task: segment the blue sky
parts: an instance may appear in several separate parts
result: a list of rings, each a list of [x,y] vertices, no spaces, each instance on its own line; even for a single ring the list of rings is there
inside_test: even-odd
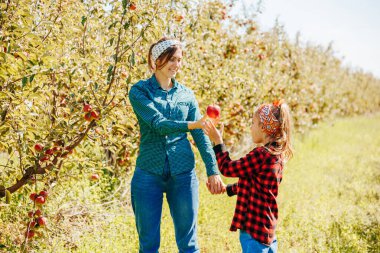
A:
[[[376,77],[380,78],[380,0],[262,0],[262,14],[257,15],[257,20],[262,29],[266,30],[273,26],[277,17],[280,24],[284,25],[285,30],[291,39],[294,39],[297,32],[301,32],[301,41],[326,46],[332,41],[335,55],[342,59],[344,64],[355,69],[360,68],[367,72],[372,72]],[[245,7],[250,7],[257,8],[257,0],[239,0],[239,4],[245,4]]]

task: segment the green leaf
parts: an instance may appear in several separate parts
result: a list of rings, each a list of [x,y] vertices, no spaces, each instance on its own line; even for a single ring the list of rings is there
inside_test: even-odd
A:
[[[125,51],[131,48],[130,47],[129,45],[128,45],[127,44],[124,48]]]
[[[133,51],[129,58],[129,61],[132,66],[136,65],[135,64],[135,54]]]
[[[109,30],[114,27],[115,27],[118,21],[116,21],[112,23],[108,28]]]
[[[86,16],[82,16],[82,20],[81,23],[83,27],[85,22],[86,22],[87,18]]]
[[[122,6],[125,11],[126,9],[129,4],[129,0],[123,0],[122,2]]]
[[[22,88],[24,88],[28,82],[28,78],[27,77],[23,77],[22,80]]]
[[[123,27],[124,27],[125,31],[126,30],[129,28],[130,24],[130,22],[128,21],[126,21]]]
[[[108,83],[111,79],[113,68],[115,66],[111,65],[110,65],[107,71],[108,74],[107,78]]]
[[[129,84],[131,83],[131,76],[130,74],[126,80],[126,83]]]
[[[110,65],[107,71],[108,74],[111,74],[113,69],[113,65]]]
[[[35,74],[34,74],[29,77],[29,81],[30,83],[34,80]]]

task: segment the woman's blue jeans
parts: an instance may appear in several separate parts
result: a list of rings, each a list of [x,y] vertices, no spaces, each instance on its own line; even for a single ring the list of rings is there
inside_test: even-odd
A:
[[[139,253],[157,253],[160,245],[160,228],[163,198],[163,193],[165,192],[174,225],[175,231],[176,242],[180,253],[192,253],[199,252],[196,233],[197,229],[198,199],[198,189],[199,183],[194,169],[188,172],[179,175],[171,176],[167,165],[162,176],[153,174],[138,168],[135,169],[131,184],[131,193],[133,212],[134,210],[137,230],[139,237]]]
[[[254,239],[251,235],[242,230],[240,230],[240,237],[239,237],[242,248],[242,252],[245,253],[276,253],[277,251],[277,240],[276,237],[269,247],[268,246],[263,244]]]

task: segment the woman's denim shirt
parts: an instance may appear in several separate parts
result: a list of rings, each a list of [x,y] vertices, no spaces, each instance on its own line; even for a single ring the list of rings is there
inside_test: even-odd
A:
[[[197,121],[202,117],[194,94],[192,90],[172,79],[173,87],[168,91],[161,88],[154,74],[148,80],[141,80],[133,85],[129,93],[129,98],[134,111],[137,117],[140,128],[141,137],[139,154],[137,159],[136,166],[142,169],[158,175],[162,175],[167,156],[171,175],[177,175],[191,170],[195,168],[195,163],[194,154],[187,136],[187,132],[190,132],[200,152],[202,158],[206,166],[208,176],[219,174],[213,149],[209,139],[202,129],[188,130],[188,121]]]

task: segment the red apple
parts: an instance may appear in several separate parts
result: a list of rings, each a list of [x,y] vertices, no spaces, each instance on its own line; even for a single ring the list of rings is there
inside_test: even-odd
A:
[[[97,111],[92,111],[91,114],[92,119],[96,119],[95,120],[99,119],[99,113],[95,112]]]
[[[46,155],[40,158],[41,163],[42,162],[48,161],[50,158],[50,156],[48,155]]]
[[[44,148],[43,145],[42,145],[38,143],[36,144],[35,144],[34,148],[37,152],[41,152],[43,149]]]
[[[37,222],[40,227],[41,225],[41,227],[46,225],[47,221],[48,220],[44,217],[39,217],[38,219],[37,217]]]
[[[207,108],[207,113],[208,117],[215,119],[220,117],[220,112],[221,110],[219,106],[217,105],[209,105]]]
[[[122,166],[125,164],[125,160],[122,159],[118,159],[118,163],[121,167]]]
[[[92,181],[96,181],[99,180],[99,175],[94,173],[95,174],[92,174],[90,178]]]
[[[56,147],[52,147],[54,148],[52,149],[54,153],[60,153],[61,149],[61,147],[55,146]]]
[[[175,18],[176,23],[177,22],[181,22],[184,18],[184,16],[182,15],[176,15]]]
[[[29,196],[32,201],[33,201],[37,198],[37,194],[35,193],[31,193],[33,194],[29,194],[31,195]]]
[[[64,150],[68,151],[68,154],[72,154],[73,152],[73,148],[72,150],[69,146],[64,148],[66,149]]]
[[[53,149],[47,149],[45,152],[46,155],[53,155],[54,153]]]
[[[88,112],[84,115],[84,119],[87,121],[91,121],[92,120],[91,113],[92,112]]]
[[[29,211],[28,213],[28,217],[32,218],[34,216],[34,212],[33,211]]]
[[[39,196],[43,196],[46,200],[48,196],[48,192],[46,191],[40,191]]]
[[[34,215],[38,217],[42,215],[42,213],[40,209],[37,209],[34,214]]]
[[[39,204],[44,204],[46,200],[45,199],[43,196],[38,196],[35,200],[36,203]]]
[[[35,233],[33,230],[30,230],[25,232],[25,237],[29,238],[29,239],[33,237],[34,237]]]
[[[28,227],[31,229],[35,227],[36,223],[35,221],[32,221],[28,223]]]
[[[133,11],[137,9],[135,8],[137,8],[135,3],[131,3],[129,7],[130,10]]]
[[[91,112],[92,108],[92,106],[88,104],[85,104],[83,108],[83,112]]]

